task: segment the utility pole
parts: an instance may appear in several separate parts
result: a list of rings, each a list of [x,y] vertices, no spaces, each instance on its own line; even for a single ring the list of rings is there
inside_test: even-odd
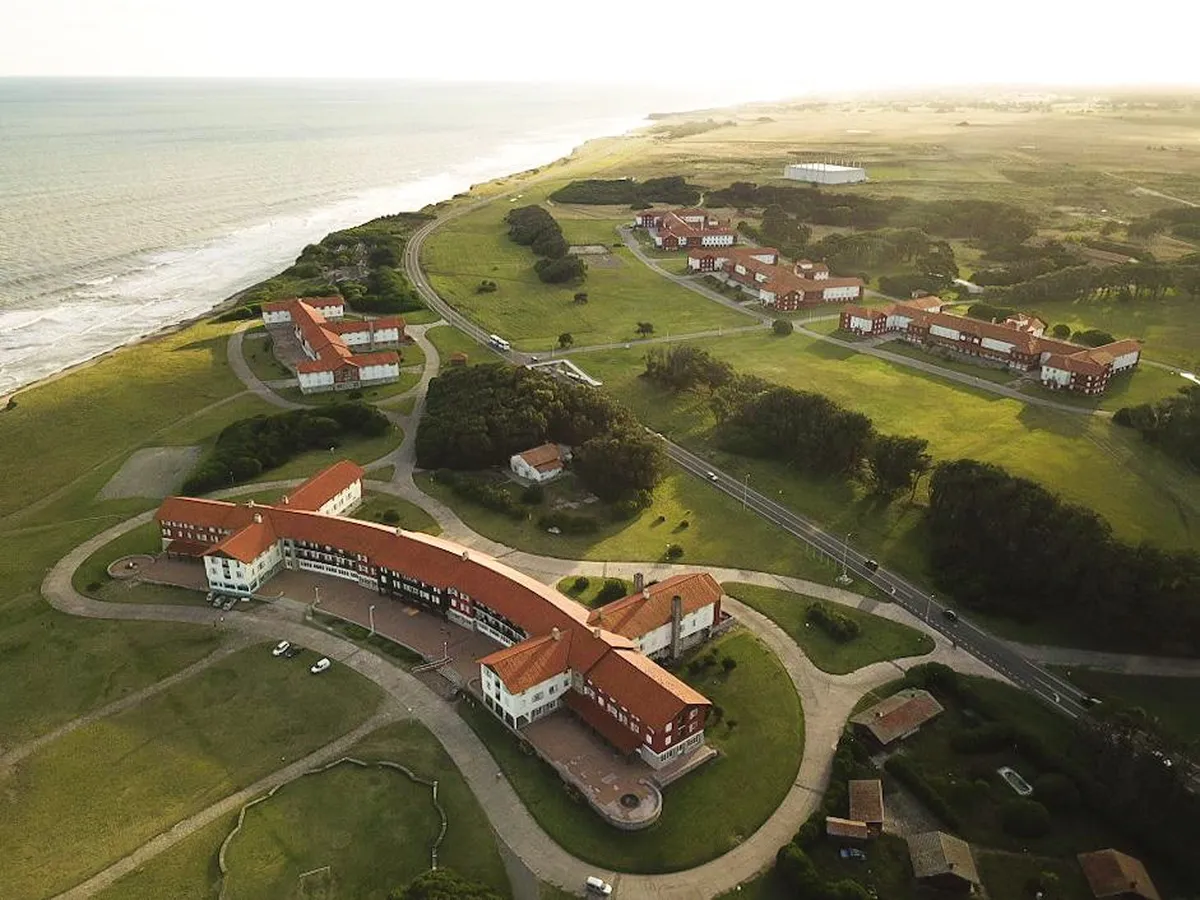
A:
[[[370,631],[369,636],[374,636],[375,632],[374,613],[375,605],[371,604],[368,611],[369,615]]]
[[[750,473],[746,472],[744,479],[744,486],[742,502],[742,507],[744,511],[747,508],[748,492],[748,483],[750,479]]]
[[[846,585],[852,581],[848,573],[848,541],[854,532],[847,532],[844,538],[843,545],[843,552],[842,571],[836,580],[841,584]]]

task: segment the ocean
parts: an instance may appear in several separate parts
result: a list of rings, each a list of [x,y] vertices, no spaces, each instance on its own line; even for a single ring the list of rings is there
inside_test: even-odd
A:
[[[233,293],[286,268],[304,246],[337,229],[448,198],[472,184],[553,161],[591,137],[618,134],[645,123],[646,114],[703,106],[705,97],[649,88],[389,82],[294,82],[0,79],[0,396],[158,329],[203,313]]]

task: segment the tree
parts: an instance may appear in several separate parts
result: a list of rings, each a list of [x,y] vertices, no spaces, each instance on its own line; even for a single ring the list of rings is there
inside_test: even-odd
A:
[[[1072,330],[1071,330],[1070,326],[1063,323],[1059,323],[1054,325],[1050,330],[1053,337],[1057,338],[1064,341],[1070,338]]]
[[[1046,835],[1050,831],[1051,819],[1048,810],[1039,802],[1029,799],[1013,799],[1004,803],[1001,808],[1001,818],[1004,830],[1015,837],[1034,838]]]
[[[579,291],[574,294],[573,298],[573,302],[577,304],[587,304],[589,299],[588,293],[584,291]]]
[[[637,322],[636,331],[641,337],[646,337],[654,333],[654,326],[649,322]]]
[[[501,900],[501,896],[486,885],[468,879],[448,869],[442,868],[424,873],[416,878],[403,888],[393,890],[389,895],[389,900]]]
[[[608,432],[590,439],[578,447],[573,460],[574,469],[591,491],[604,500],[615,501],[642,491],[651,491],[662,476],[665,466],[665,456],[661,442],[650,437],[639,427],[628,427]]]
[[[558,345],[560,349],[566,349],[573,345],[574,341],[572,334],[568,332],[563,332],[558,337]]]
[[[782,336],[786,336],[792,334],[794,330],[794,325],[790,319],[781,318],[773,321],[772,328],[775,335]]]
[[[881,496],[890,497],[906,489],[915,493],[916,484],[921,476],[928,472],[932,464],[932,457],[927,453],[928,441],[923,438],[887,435],[875,435],[868,452],[868,460],[875,489]]]

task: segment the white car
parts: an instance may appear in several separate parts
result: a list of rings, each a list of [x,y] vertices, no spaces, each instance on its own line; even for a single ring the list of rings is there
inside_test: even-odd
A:
[[[310,667],[310,672],[313,674],[319,674],[330,668],[332,662],[327,658],[323,657]]]
[[[608,883],[596,876],[589,876],[585,882],[587,894],[597,896],[610,896],[613,891],[612,885]]]
[[[719,480],[717,475],[711,471],[707,471],[706,476],[710,481],[715,482]]]
[[[290,642],[286,640],[282,640],[273,648],[272,653],[273,656],[278,657],[284,655],[290,647]]]

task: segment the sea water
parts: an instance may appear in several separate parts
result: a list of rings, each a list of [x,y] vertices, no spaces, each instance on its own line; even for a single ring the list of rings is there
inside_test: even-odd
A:
[[[307,242],[379,215],[422,208],[490,178],[548,163],[591,137],[621,133],[644,122],[646,113],[698,106],[705,98],[653,89],[397,82],[295,82],[0,79],[0,396],[141,336],[208,310],[231,294],[286,268]]]

